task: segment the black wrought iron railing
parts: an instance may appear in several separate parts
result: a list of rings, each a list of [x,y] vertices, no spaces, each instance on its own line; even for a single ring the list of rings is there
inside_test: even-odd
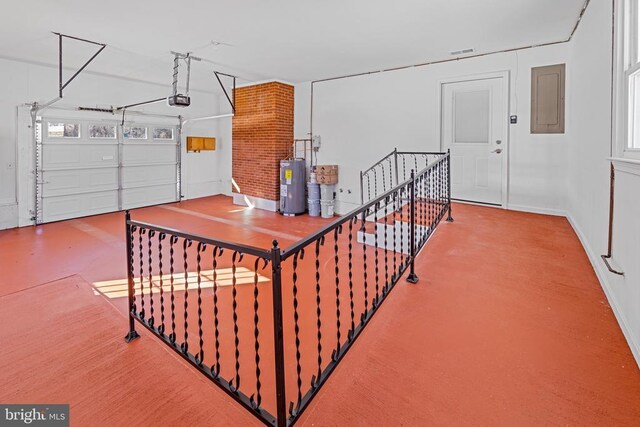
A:
[[[360,183],[361,205],[405,181],[409,178],[411,170],[417,172],[427,167],[427,166],[447,153],[418,151],[414,152],[400,151],[396,148],[366,170],[360,172]]]
[[[441,152],[437,159],[418,172],[411,170],[407,179],[290,247],[281,249],[276,240],[269,250],[209,238],[132,220],[128,212],[126,221],[129,305],[130,309],[128,341],[138,338],[134,322],[140,323],[267,425],[290,426],[296,422],[402,276],[408,271],[407,280],[414,283],[418,280],[415,268],[416,256],[443,218],[451,219],[449,155]]]

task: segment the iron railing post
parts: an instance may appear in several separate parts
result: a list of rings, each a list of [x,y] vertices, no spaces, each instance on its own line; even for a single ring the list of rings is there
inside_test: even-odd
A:
[[[139,335],[135,329],[134,309],[134,289],[133,266],[132,243],[132,232],[130,222],[131,219],[129,210],[128,212],[127,210],[125,215],[126,237],[127,265],[128,293],[128,309],[129,331],[125,337],[125,342],[130,342],[139,337]]]
[[[271,251],[272,273],[273,321],[274,319],[274,344],[275,366],[276,394],[276,423],[277,427],[287,427],[286,391],[285,380],[284,344],[283,329],[282,283],[281,272],[281,251],[278,245],[278,241],[274,239]]]
[[[446,157],[447,173],[447,193],[448,213],[447,222],[453,222],[452,212],[451,199],[451,181],[450,158],[451,158],[450,151],[448,148]]]
[[[418,282],[418,277],[415,272],[415,259],[416,255],[415,234],[416,229],[415,206],[415,170],[411,169],[410,194],[410,255],[411,259],[410,264],[410,271],[408,276],[407,281],[414,284]]]

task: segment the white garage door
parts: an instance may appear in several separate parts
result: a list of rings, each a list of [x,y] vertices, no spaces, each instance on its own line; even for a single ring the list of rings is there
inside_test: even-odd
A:
[[[176,201],[179,199],[178,179],[179,175],[179,138],[177,127],[173,125],[125,122],[124,127],[116,120],[97,120],[93,121],[69,119],[41,118],[37,149],[38,176],[36,193],[37,205],[37,223],[42,223]]]

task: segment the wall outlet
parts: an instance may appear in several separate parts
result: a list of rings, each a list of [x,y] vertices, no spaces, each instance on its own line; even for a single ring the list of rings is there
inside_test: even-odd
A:
[[[313,136],[312,137],[312,148],[315,152],[319,151],[319,150],[321,146],[321,139],[320,135],[315,135]]]

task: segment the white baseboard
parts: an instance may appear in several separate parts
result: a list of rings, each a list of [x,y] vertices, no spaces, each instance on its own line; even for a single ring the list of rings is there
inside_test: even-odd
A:
[[[567,212],[563,210],[554,209],[546,208],[542,208],[519,205],[509,204],[507,208],[509,210],[548,215],[557,216],[567,217]]]
[[[276,212],[278,208],[278,203],[275,201],[260,198],[251,196],[247,196],[237,193],[233,193],[233,203],[236,205],[245,206],[249,206],[248,201],[253,207],[269,211]]]
[[[216,180],[214,181],[208,181],[192,182],[186,183],[186,187],[183,193],[183,200],[198,198],[216,195],[223,193],[224,187],[224,182],[220,180]]]
[[[609,304],[612,309],[625,338],[640,369],[640,343],[635,336],[634,336],[624,313],[620,308],[621,307],[616,298],[615,294],[612,290],[609,278],[610,273],[606,268],[602,259],[598,254],[594,252],[582,231],[569,213],[566,217],[579,238],[588,256],[607,299]]]

